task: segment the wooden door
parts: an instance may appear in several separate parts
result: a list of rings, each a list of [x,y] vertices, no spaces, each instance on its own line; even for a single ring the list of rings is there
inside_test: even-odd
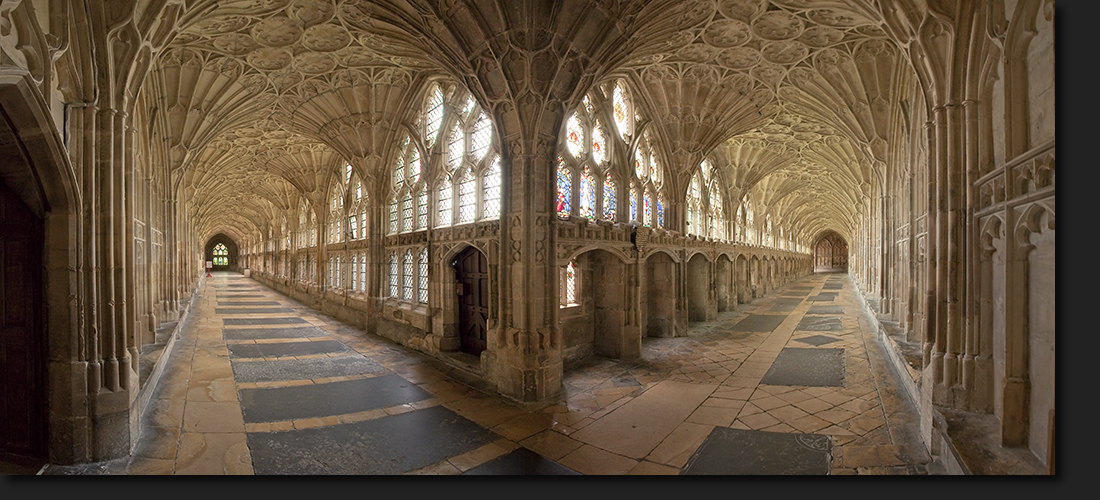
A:
[[[481,252],[471,246],[456,257],[454,264],[457,282],[460,347],[462,351],[471,354],[479,354],[486,348],[487,322],[489,307],[489,278],[487,260]]]
[[[33,458],[44,458],[46,429],[43,368],[44,342],[40,316],[42,309],[42,270],[41,265],[42,223],[9,188],[0,183],[0,285],[0,403],[0,457],[12,455]]]

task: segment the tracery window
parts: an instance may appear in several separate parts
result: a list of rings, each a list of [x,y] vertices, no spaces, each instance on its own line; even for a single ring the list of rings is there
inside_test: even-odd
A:
[[[636,196],[641,196],[642,200],[635,200],[631,202],[642,204],[640,219],[633,219],[644,226],[665,228],[664,213],[664,195],[662,190],[663,180],[663,168],[658,159],[649,132],[645,131],[639,140],[633,155],[632,182],[637,183],[638,189]]]
[[[406,132],[399,144],[392,171],[392,186],[389,207],[389,234],[427,229],[427,185],[423,170],[420,149]]]
[[[389,296],[393,298],[400,298],[400,285],[399,281],[400,277],[400,272],[396,252],[391,252],[389,260]]]
[[[348,231],[353,239],[361,239],[367,236],[366,230],[367,206],[368,201],[363,188],[363,182],[356,173],[352,172],[348,197]]]
[[[428,249],[426,247],[421,249],[418,260],[418,302],[427,304],[428,300]]]
[[[424,119],[426,142],[436,145],[443,158],[438,174],[433,174],[437,184],[437,223],[439,227],[499,218],[501,206],[501,176],[500,157],[494,136],[492,120],[469,93],[459,87],[449,87],[450,93],[437,84],[430,93],[428,111]]]
[[[725,239],[724,201],[719,176],[711,164],[709,159],[705,159],[700,164],[699,168],[692,177],[686,199],[688,222],[687,233],[718,239]]]
[[[567,121],[563,149],[558,158],[557,197],[557,212],[559,217],[567,218],[574,213],[581,217],[592,219],[616,220],[616,203],[617,195],[608,141],[601,117],[611,116],[611,112],[605,108],[610,105],[602,96],[602,91],[597,89],[583,99],[582,105],[575,109]],[[577,190],[575,199],[572,191],[575,185]]]
[[[213,249],[212,264],[215,266],[228,266],[228,254],[229,256],[228,248],[222,243],[218,243]]]
[[[413,260],[412,251],[410,250],[406,250],[403,260],[403,274],[402,287],[404,300],[409,301],[413,299],[413,291],[415,275],[414,267],[415,263]]]

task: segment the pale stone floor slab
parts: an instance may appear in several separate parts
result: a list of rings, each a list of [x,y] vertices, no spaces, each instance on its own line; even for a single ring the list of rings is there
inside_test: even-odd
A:
[[[596,357],[567,367],[561,395],[539,405],[519,406],[496,395],[473,378],[423,354],[343,324],[239,274],[217,273],[205,279],[173,350],[166,354],[164,375],[142,419],[151,429],[141,435],[133,458],[73,466],[46,465],[42,475],[196,474],[233,475],[363,474],[474,475],[863,474],[942,474],[920,439],[919,418],[888,365],[875,332],[865,331],[859,315],[867,313],[847,275],[810,275],[720,313],[717,320],[693,323],[685,337],[643,338],[641,359],[621,360]],[[817,378],[778,380],[765,376],[773,370],[806,371],[790,353],[828,358],[830,386],[816,386]],[[283,307],[221,307],[217,303],[246,298]],[[836,316],[802,321],[806,314],[828,314]],[[802,301],[828,301],[829,305],[809,305]]]

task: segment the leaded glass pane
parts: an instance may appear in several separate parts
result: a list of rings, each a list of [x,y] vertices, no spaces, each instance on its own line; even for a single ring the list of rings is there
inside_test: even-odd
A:
[[[402,201],[402,231],[405,232],[413,230],[413,210],[411,194],[407,194]]]
[[[560,156],[558,159],[557,180],[557,202],[556,209],[559,217],[568,218],[571,211],[571,173],[564,161]]]
[[[427,127],[425,137],[429,147],[433,145],[437,137],[442,124],[443,114],[443,95],[441,89],[438,85],[434,85],[428,102],[427,121]]]
[[[425,229],[427,226],[427,202],[428,204],[427,188],[421,187],[417,197],[417,220],[416,229]]]
[[[466,174],[460,182],[459,187],[459,223],[472,222],[476,217],[476,178],[471,169],[467,170]]]
[[[596,126],[592,129],[592,144],[591,146],[593,158],[596,163],[601,165],[607,162],[607,157],[606,144],[602,128],[597,122]]]
[[[408,163],[409,185],[415,184],[419,180],[421,172],[421,165],[419,151],[414,145],[410,147],[410,158]]]
[[[610,173],[607,173],[605,177],[603,188],[603,216],[605,220],[615,221],[616,204],[615,185],[614,181]]]
[[[391,253],[390,260],[390,274],[389,278],[390,297],[398,298],[400,290],[399,283],[399,271],[396,253]]]
[[[596,202],[596,190],[595,181],[588,166],[585,166],[582,171],[580,182],[580,186],[578,214],[582,217],[590,218],[595,218]]]
[[[572,304],[576,303],[576,271],[574,262],[570,262],[566,267],[565,278],[565,298],[566,304]]]
[[[423,248],[419,254],[418,265],[418,301],[421,303],[428,303],[428,252],[427,248]]]
[[[575,158],[579,158],[584,148],[583,143],[584,133],[576,114],[573,114],[567,122],[567,146],[569,151]]]
[[[448,163],[452,169],[461,163],[465,150],[465,134],[457,123],[452,130],[449,138],[448,147]]]
[[[439,191],[439,219],[438,224],[441,226],[450,226],[452,223],[452,202],[453,190],[450,180],[445,178],[442,182]]]
[[[396,199],[390,204],[389,223],[389,234],[395,234],[398,230],[398,203]]]
[[[405,170],[404,159],[403,155],[399,155],[396,159],[393,174],[393,184],[392,186],[394,190],[400,189],[400,187],[404,180]],[[399,150],[404,152],[404,143]]]
[[[495,157],[492,162],[490,168],[483,174],[483,216],[487,219],[493,219],[499,217],[500,212],[501,182],[500,157]]]
[[[588,95],[585,95],[582,101],[583,104],[587,112],[590,114],[592,113],[594,109],[590,99],[589,99]]]
[[[643,225],[647,227],[651,226],[651,219],[652,213],[651,206],[651,202],[652,194],[647,193],[643,201]]]
[[[491,140],[492,134],[491,123],[488,116],[482,113],[474,128],[471,137],[471,152],[475,163],[481,161],[485,156],[488,150]]]
[[[639,180],[644,180],[646,175],[647,171],[645,163],[645,158],[642,147],[640,145],[635,151],[635,158],[634,163],[635,169],[635,173]]]
[[[414,276],[414,263],[411,250],[407,250],[404,256],[403,265],[403,299],[412,301],[413,296]]]

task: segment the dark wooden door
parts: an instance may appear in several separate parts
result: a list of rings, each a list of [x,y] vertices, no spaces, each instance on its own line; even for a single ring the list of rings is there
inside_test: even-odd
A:
[[[42,309],[42,270],[41,265],[42,223],[9,188],[0,182],[0,284],[0,396],[0,457],[11,455],[34,458],[44,458],[46,430],[43,365],[44,351],[40,316]]]
[[[487,321],[489,310],[489,277],[487,261],[483,254],[472,246],[457,256],[454,263],[457,283],[460,345],[463,352],[478,355],[486,348]]]

